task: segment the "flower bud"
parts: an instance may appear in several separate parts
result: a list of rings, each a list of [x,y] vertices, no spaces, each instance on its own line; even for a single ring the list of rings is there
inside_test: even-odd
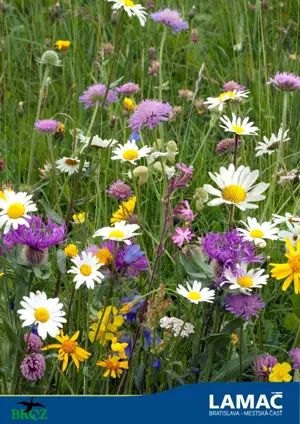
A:
[[[199,34],[197,29],[192,29],[190,39],[190,43],[197,44],[199,41]]]
[[[142,185],[146,183],[149,177],[149,169],[145,166],[137,166],[133,171],[133,175],[138,178],[138,181],[139,185]]]
[[[3,158],[0,158],[0,171],[3,171],[4,170],[6,166],[5,162]]]
[[[110,21],[112,25],[116,25],[118,22],[118,15],[117,11],[113,10],[112,12]]]
[[[158,162],[158,161],[154,163],[153,166],[153,167],[155,170],[156,171],[161,173],[162,171],[162,167],[161,162]]]
[[[19,116],[23,116],[24,112],[24,102],[19,102],[18,105],[18,112]]]
[[[197,10],[195,6],[192,6],[192,7],[188,13],[188,18],[191,19],[192,19],[196,16]]]
[[[195,191],[194,197],[195,197],[200,200],[204,203],[208,201],[208,194],[204,188],[202,187],[198,188]]]
[[[175,162],[176,156],[176,152],[168,152],[167,159],[171,164],[174,164]]]
[[[196,210],[199,212],[203,209],[204,205],[204,204],[203,200],[198,199],[197,198],[196,203],[195,207],[196,205]]]
[[[257,241],[255,242],[255,246],[259,248],[260,249],[264,249],[266,246],[266,241],[262,239],[263,240]]]
[[[152,47],[148,49],[148,54],[149,60],[154,61],[157,59],[156,51],[155,47]]]
[[[177,149],[177,145],[175,141],[172,140],[168,142],[167,145],[167,151],[170,152],[175,152]]]
[[[40,60],[40,63],[51,66],[60,66],[61,64],[58,54],[54,51],[53,50],[49,50],[45,52],[44,52]]]

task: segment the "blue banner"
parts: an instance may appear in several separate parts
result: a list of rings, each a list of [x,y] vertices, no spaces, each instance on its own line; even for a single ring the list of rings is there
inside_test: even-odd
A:
[[[299,383],[285,383],[208,383],[182,386],[159,394],[140,396],[38,396],[34,398],[27,396],[0,396],[1,417],[0,422],[5,423],[25,421],[45,421],[50,424],[84,423],[90,420],[109,423],[140,422],[144,424],[196,422],[207,423],[240,422],[241,419],[258,423],[262,422],[266,424],[299,423]]]

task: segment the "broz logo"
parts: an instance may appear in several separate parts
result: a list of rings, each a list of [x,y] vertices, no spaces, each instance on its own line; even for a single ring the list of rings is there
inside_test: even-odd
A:
[[[17,404],[23,405],[26,407],[22,409],[13,409],[11,410],[12,414],[12,420],[35,420],[33,421],[42,420],[47,420],[47,411],[46,406],[38,402],[34,402],[35,397],[32,397],[30,401],[30,402],[25,401],[17,402]],[[39,408],[44,408],[42,409]]]
[[[274,417],[283,415],[283,407],[282,402],[283,396],[283,392],[272,392],[268,395],[264,394],[257,395],[251,394],[246,395],[240,394],[233,395],[226,394],[222,397],[216,397],[212,394],[209,395],[209,416],[270,416]]]

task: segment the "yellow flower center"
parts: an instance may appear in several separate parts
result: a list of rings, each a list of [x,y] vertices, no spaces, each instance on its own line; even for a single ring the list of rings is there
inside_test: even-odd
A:
[[[262,230],[258,229],[255,229],[251,230],[251,231],[249,235],[254,238],[260,238],[264,236],[264,234]]]
[[[248,276],[243,276],[245,277],[239,277],[237,283],[238,281],[238,283],[241,287],[248,288],[252,287],[253,283],[253,282],[252,278]]]
[[[189,292],[188,294],[188,298],[192,300],[201,300],[201,296],[199,292]]]
[[[110,238],[119,238],[123,239],[125,235],[122,231],[118,230],[114,230],[110,232],[109,235]]]
[[[228,100],[234,97],[235,95],[235,93],[234,93],[230,91],[228,92],[221,93],[218,97],[218,100],[221,101]]]
[[[7,215],[12,219],[17,219],[23,216],[25,212],[25,206],[19,203],[14,203],[10,205],[7,210]]]
[[[234,126],[233,124],[232,129],[236,134],[241,134],[245,132],[245,131],[242,127],[235,125]]]
[[[76,347],[77,345],[74,341],[70,340],[67,340],[63,342],[61,348],[64,352],[70,354],[75,352],[76,351]]]
[[[112,262],[113,257],[111,253],[108,248],[102,248],[94,255],[98,258],[98,262],[106,266],[110,265]]]
[[[82,275],[87,276],[89,276],[92,272],[92,268],[88,265],[84,264],[86,265],[82,265],[80,268],[80,271]]]
[[[66,159],[65,162],[65,164],[72,166],[75,166],[79,164],[80,163],[76,160],[72,159]]]
[[[300,256],[299,254],[289,259],[289,261],[288,262],[294,273],[300,273]]]
[[[34,315],[37,321],[44,323],[48,321],[50,316],[50,315],[47,309],[43,308],[39,308],[35,311]]]
[[[223,189],[222,196],[224,200],[230,201],[234,203],[239,203],[245,200],[246,196],[246,192],[242,186],[236,185],[229,185]]]
[[[121,0],[121,3],[122,1],[124,5],[130,7],[134,7],[134,2],[130,0]]]
[[[123,155],[123,159],[128,160],[134,160],[138,158],[138,153],[137,151],[132,149],[127,149],[129,150],[124,151],[122,157]]]

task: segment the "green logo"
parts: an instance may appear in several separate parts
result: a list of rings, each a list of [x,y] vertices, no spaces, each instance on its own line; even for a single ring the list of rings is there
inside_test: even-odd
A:
[[[12,420],[33,420],[35,420],[33,421],[42,420],[47,420],[47,411],[46,406],[38,402],[34,402],[35,397],[32,397],[30,401],[30,402],[25,401],[19,402],[16,403],[22,405],[23,405],[27,408],[21,409],[13,409],[11,410],[12,416],[11,414]],[[35,409],[37,408],[44,408],[42,409]]]

